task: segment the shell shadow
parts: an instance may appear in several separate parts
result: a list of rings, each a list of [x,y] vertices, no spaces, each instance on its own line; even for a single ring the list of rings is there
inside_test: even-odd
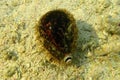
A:
[[[77,20],[76,24],[78,28],[78,34],[77,47],[74,53],[75,54],[72,54],[73,57],[72,64],[77,66],[78,67],[85,64],[89,62],[89,59],[88,54],[90,51],[93,55],[94,51],[94,49],[98,47],[99,43],[98,40],[99,40],[95,30],[93,29],[92,25],[85,22],[86,21]]]

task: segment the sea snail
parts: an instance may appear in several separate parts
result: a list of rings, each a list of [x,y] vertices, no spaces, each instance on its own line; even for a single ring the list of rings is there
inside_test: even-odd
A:
[[[44,44],[43,44],[46,50],[48,50],[48,51],[52,56],[58,60],[65,60],[63,61],[67,62],[71,61],[72,58],[71,53],[73,53],[74,49],[75,51],[77,36],[77,29],[76,25],[75,20],[72,14],[69,14],[71,13],[63,9],[58,9],[50,11],[49,11],[42,16],[39,21],[39,31],[40,35],[44,40]]]

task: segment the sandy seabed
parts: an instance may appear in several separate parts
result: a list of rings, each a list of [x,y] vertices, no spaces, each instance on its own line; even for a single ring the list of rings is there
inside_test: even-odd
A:
[[[119,80],[120,78],[120,0],[0,0],[0,80]],[[76,24],[78,28],[78,34],[77,47],[73,55],[73,60],[71,65],[60,65],[62,64],[57,65],[53,64],[46,59],[46,55],[45,54],[46,50],[42,47],[42,43],[38,42],[38,39],[36,39],[37,34],[35,30],[36,26],[35,26],[43,14],[44,14],[49,11],[56,9],[65,9],[72,13],[76,21]]]

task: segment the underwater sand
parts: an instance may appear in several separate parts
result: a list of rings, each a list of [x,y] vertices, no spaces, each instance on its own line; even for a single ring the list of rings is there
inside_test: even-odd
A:
[[[120,0],[0,0],[0,80],[119,80],[120,78]],[[60,64],[58,65],[52,64],[51,62],[47,61],[45,53],[46,51],[42,46],[42,42],[38,44],[38,40],[36,38],[37,35],[35,30],[36,26],[35,26],[41,17],[42,15],[51,10],[56,9],[62,9],[60,8],[68,10],[70,13],[74,15],[78,29],[78,34],[77,47],[73,55],[73,60],[71,65],[65,65],[65,66]]]

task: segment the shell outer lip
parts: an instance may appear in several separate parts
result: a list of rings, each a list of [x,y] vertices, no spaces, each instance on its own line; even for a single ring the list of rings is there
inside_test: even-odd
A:
[[[64,62],[67,63],[71,63],[72,61],[72,57],[73,56],[69,55],[65,57],[64,58]]]

